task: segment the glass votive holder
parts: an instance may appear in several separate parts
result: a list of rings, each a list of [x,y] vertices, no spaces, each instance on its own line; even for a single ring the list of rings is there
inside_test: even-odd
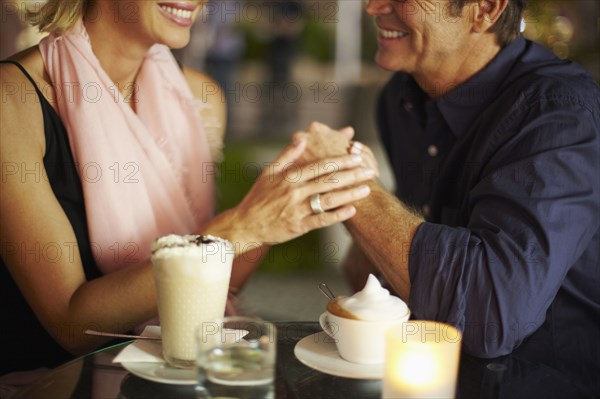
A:
[[[382,394],[382,398],[386,399],[399,398],[454,398],[456,390],[462,335],[460,331],[451,325],[434,321],[414,320],[389,329],[386,335],[386,352]]]

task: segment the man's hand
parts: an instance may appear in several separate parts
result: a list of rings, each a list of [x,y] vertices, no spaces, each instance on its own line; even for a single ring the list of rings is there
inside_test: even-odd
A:
[[[363,159],[363,165],[376,171],[376,177],[379,177],[379,170],[378,163],[371,149],[365,145],[361,143],[351,141],[355,133],[353,127],[346,127],[339,130],[335,130],[324,124],[317,122],[312,122],[309,126],[306,132],[296,132],[294,136],[298,138],[302,137],[306,140],[307,144],[304,152],[297,162],[301,164],[306,164],[330,157],[348,154],[353,147],[354,149],[353,154],[360,155]]]

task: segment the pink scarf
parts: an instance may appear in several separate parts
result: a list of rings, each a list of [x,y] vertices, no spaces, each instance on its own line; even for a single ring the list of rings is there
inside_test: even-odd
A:
[[[166,45],[155,45],[149,49],[136,80],[136,113],[130,107],[101,66],[93,51],[83,23],[79,22],[73,30],[61,36],[53,34],[41,41],[39,47],[48,73],[55,89],[59,115],[67,130],[71,148],[83,188],[90,240],[97,264],[103,273],[109,273],[123,267],[149,259],[151,242],[159,236],[171,233],[192,234],[213,215],[215,189],[213,179],[204,172],[210,170],[211,158],[207,139],[202,127],[198,108],[181,70]]]

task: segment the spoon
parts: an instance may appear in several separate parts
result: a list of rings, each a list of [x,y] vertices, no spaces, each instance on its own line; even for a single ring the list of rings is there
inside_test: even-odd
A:
[[[327,285],[326,283],[320,283],[318,287],[319,287],[319,289],[328,299],[332,300],[336,297],[335,296],[332,291]]]
[[[144,336],[124,334],[111,333],[107,332],[102,332],[88,329],[83,332],[87,335],[100,336],[118,338],[138,339],[153,340],[161,340],[162,338],[161,337],[151,336]]]

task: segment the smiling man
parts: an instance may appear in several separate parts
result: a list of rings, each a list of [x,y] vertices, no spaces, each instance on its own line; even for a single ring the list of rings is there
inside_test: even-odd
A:
[[[570,370],[583,373],[600,358],[598,339],[600,335],[600,233],[600,90],[591,77],[578,65],[556,58],[552,53],[520,36],[520,25],[525,5],[524,0],[457,0],[421,1],[370,0],[365,8],[379,28],[376,62],[384,69],[396,72],[382,91],[377,108],[379,131],[395,176],[395,196],[374,183],[370,197],[357,203],[357,215],[345,223],[355,242],[344,266],[355,290],[363,286],[369,272],[379,273],[402,299],[407,301],[414,317],[452,323],[462,329],[464,351],[480,357],[495,357],[516,351],[529,357],[559,362]],[[311,157],[346,151],[349,143],[323,125],[313,124],[309,130]]]
[[[438,97],[455,86],[467,80],[479,71],[497,55],[501,48],[516,37],[521,19],[522,2],[497,1],[469,2],[464,0],[448,1],[393,1],[375,0],[368,3],[367,12],[374,16],[379,30],[378,47],[375,60],[380,67],[392,71],[400,71],[410,74],[420,86],[432,97]]]

